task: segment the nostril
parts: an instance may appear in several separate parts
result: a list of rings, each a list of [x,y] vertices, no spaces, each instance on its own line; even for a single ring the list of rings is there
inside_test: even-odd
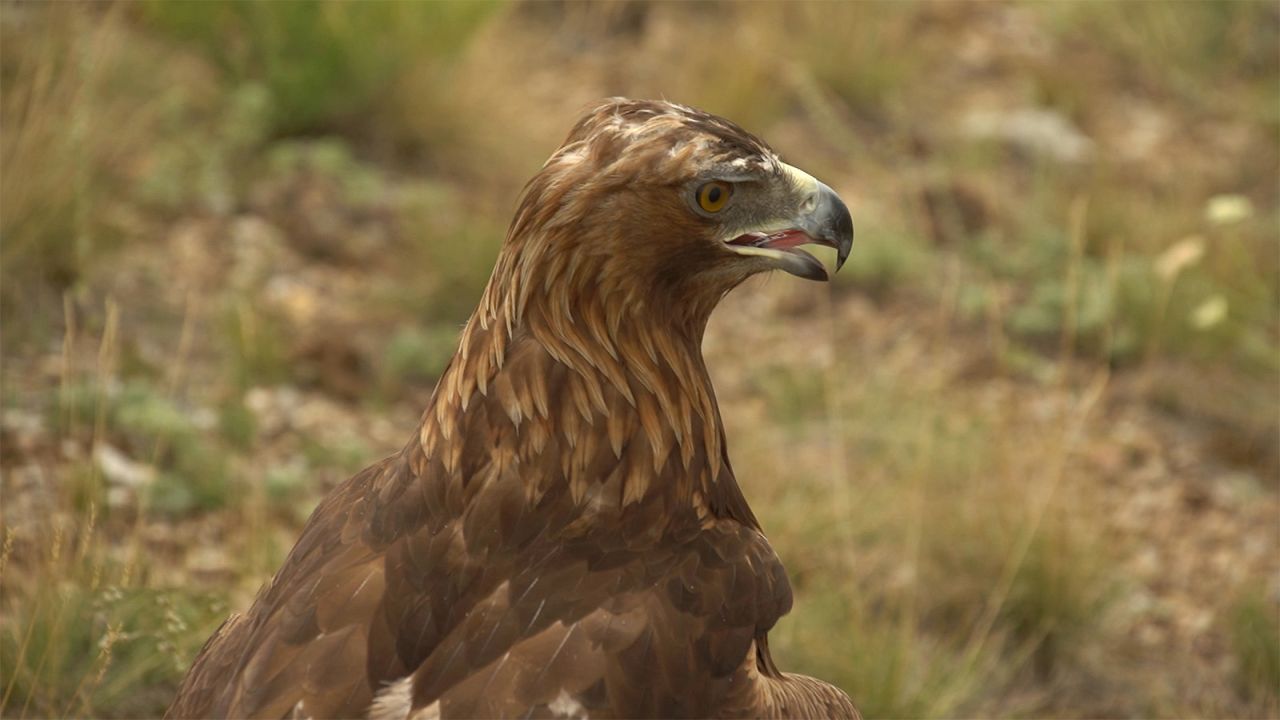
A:
[[[819,193],[816,192],[809,195],[802,204],[801,211],[806,214],[814,212],[819,202]]]

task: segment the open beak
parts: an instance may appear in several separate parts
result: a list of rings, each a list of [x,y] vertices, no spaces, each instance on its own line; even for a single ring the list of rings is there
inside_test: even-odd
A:
[[[822,281],[828,280],[828,273],[820,261],[798,246],[814,244],[835,248],[837,253],[836,272],[842,267],[850,252],[853,239],[853,224],[848,208],[832,189],[806,173],[790,166],[783,165],[802,195],[799,211],[795,216],[771,224],[775,229],[763,229],[742,234],[728,241],[729,248],[738,254],[768,258],[774,267],[806,279]]]

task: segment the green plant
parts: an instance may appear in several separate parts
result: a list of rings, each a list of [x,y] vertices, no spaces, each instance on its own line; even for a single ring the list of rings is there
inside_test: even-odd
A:
[[[317,500],[314,496],[316,474],[306,462],[298,461],[270,468],[265,474],[262,481],[266,502],[285,517],[294,522],[302,522],[314,508]]]
[[[1048,676],[1062,665],[1080,659],[1079,650],[1087,644],[1090,633],[1098,629],[1108,604],[1114,595],[1109,562],[1102,548],[1079,537],[1078,531],[1072,532],[1069,519],[1057,517],[1033,537],[1024,559],[1016,570],[1009,595],[1001,611],[1002,622],[1011,630],[1011,642],[1031,648],[1033,667],[1042,676]]]
[[[381,379],[379,385],[381,394],[388,398],[396,396],[410,386],[430,387],[442,373],[452,357],[457,345],[459,331],[456,325],[442,324],[423,328],[412,326],[400,329],[391,339],[382,354]]]
[[[1268,601],[1259,590],[1253,589],[1242,596],[1229,611],[1230,639],[1236,662],[1237,682],[1240,691],[1249,702],[1271,705],[1272,711],[1280,704],[1280,610],[1273,601]]]
[[[140,13],[146,23],[178,41],[195,45],[220,68],[231,86],[257,82],[269,92],[271,111],[271,126],[276,134],[293,135],[335,130],[363,116],[386,101],[402,75],[423,57],[437,63],[448,63],[462,50],[474,29],[499,6],[495,3],[446,2],[434,3],[390,2],[362,5],[307,1],[280,3],[247,3],[229,2],[189,3],[147,2]]]
[[[252,411],[244,404],[242,396],[236,395],[224,399],[220,406],[218,418],[219,426],[222,436],[232,447],[242,451],[252,449],[255,440],[257,429],[257,421]]]
[[[779,364],[771,364],[755,369],[751,378],[753,390],[765,398],[770,410],[770,414],[780,426],[787,428],[793,432],[802,432],[804,426],[822,418],[825,405],[823,396],[824,380],[820,374],[800,371]]]
[[[859,116],[882,121],[896,116],[901,110],[901,91],[910,86],[926,65],[929,53],[928,46],[919,45],[913,53],[896,52],[892,48],[902,47],[925,13],[923,8],[906,4],[874,5],[849,3],[845,4],[800,4],[787,8],[786,15],[794,35],[810,38],[790,51],[797,55],[802,67],[811,74],[822,87],[831,91]]]
[[[50,425],[70,435],[118,444],[137,461],[153,465],[159,472],[147,490],[152,509],[169,514],[220,508],[226,504],[231,491],[225,446],[192,419],[192,409],[176,403],[146,381],[135,380],[121,385],[109,384],[105,387],[83,383],[70,383],[61,399],[50,404],[47,414],[55,420]],[[95,466],[87,462],[75,466],[69,474],[76,506],[84,511],[92,503],[102,506],[105,499],[101,473]]]
[[[289,374],[288,353],[284,329],[273,315],[256,306],[246,297],[228,299],[223,314],[223,337],[228,369],[232,386],[242,391],[256,385],[266,385],[283,381]]]
[[[0,210],[0,315],[12,340],[15,330],[38,330],[43,321],[40,294],[75,287],[95,260],[132,238],[126,217],[133,204],[130,178],[140,172],[159,138],[171,139],[174,128],[163,123],[161,104],[183,103],[201,87],[186,63],[166,59],[151,42],[134,34],[115,7],[95,17],[70,6],[49,6],[22,10],[23,21],[0,25],[5,51],[0,63],[5,89],[0,98],[0,120],[6,128],[0,139]]]
[[[94,523],[91,509],[78,529],[58,524],[37,550],[12,557],[0,580],[5,593],[0,594],[0,667],[6,669],[0,681],[0,711],[7,717],[124,717],[157,716],[163,712],[192,654],[225,614],[225,599],[217,593],[159,586],[151,582],[140,565],[109,562],[102,541],[103,530]]]
[[[478,256],[495,255],[501,235],[487,229],[479,229],[461,233],[459,237],[450,240],[436,239],[430,252],[435,273],[435,283],[425,310],[432,320],[461,324],[467,319],[478,302],[489,277],[489,264],[477,263],[470,259]]]
[[[770,635],[779,661],[792,664],[797,671],[830,680],[847,691],[865,717],[930,718],[958,717],[975,712],[1003,680],[998,654],[986,651],[977,657],[968,657],[952,638],[942,637],[921,626],[909,612],[893,611],[856,598],[846,587],[810,586],[799,598],[794,613],[785,620],[784,629]]]
[[[358,437],[349,436],[335,441],[324,441],[312,438],[304,438],[302,445],[302,454],[311,469],[331,469],[341,475],[353,474],[368,464],[371,456],[370,448]]]
[[[864,290],[878,299],[886,299],[894,290],[913,285],[930,269],[931,256],[916,236],[884,227],[873,226],[858,230],[857,250],[849,259],[847,267],[835,278],[840,285],[849,285]]]

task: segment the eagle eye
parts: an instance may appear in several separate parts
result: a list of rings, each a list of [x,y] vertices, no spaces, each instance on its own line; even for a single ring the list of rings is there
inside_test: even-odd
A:
[[[707,213],[717,213],[725,207],[734,190],[731,184],[723,181],[711,181],[700,186],[696,192],[697,206]]]

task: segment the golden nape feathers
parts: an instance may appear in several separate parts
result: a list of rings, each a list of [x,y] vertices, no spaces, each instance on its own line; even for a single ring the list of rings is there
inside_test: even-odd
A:
[[[847,208],[826,185],[782,162],[762,141],[720,117],[665,102],[614,99],[589,111],[526,188],[485,292],[413,436],[401,451],[346,481],[317,508],[284,564],[246,613],[229,619],[201,650],[168,713],[172,717],[370,717],[374,718],[700,716],[855,717],[849,697],[830,684],[778,671],[768,651],[767,633],[792,604],[788,578],[740,491],[726,453],[723,426],[699,346],[708,316],[724,294],[754,273],[777,268],[806,278],[825,279],[823,266],[796,245],[818,243],[835,247],[842,263],[854,233]]]

